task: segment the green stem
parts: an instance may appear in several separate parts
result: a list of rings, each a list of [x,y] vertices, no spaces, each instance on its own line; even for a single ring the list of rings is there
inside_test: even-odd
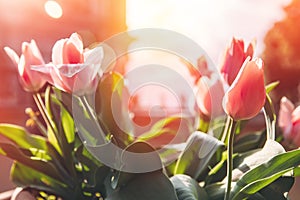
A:
[[[275,134],[276,116],[275,111],[273,105],[271,101],[271,99],[267,93],[266,100],[266,102],[263,108],[263,111],[265,119],[266,126],[267,140],[275,140]]]
[[[97,131],[101,134],[99,134],[101,138],[97,138],[102,140],[99,142],[102,144],[108,143],[107,142],[105,136],[105,134],[98,121],[96,115],[94,111],[91,107],[86,97],[84,96],[83,96],[79,97],[79,98],[87,112],[90,117],[94,122],[97,128]]]
[[[229,133],[228,133],[230,130],[232,122],[232,118],[229,116],[227,116],[225,127],[225,128],[220,138],[221,138],[221,140],[225,145],[228,140]]]
[[[44,105],[41,97],[39,93],[34,93],[33,96],[35,102],[45,122],[48,128],[54,133],[55,133],[55,127],[54,129],[52,122],[51,124],[51,119],[47,112],[46,111],[45,105]]]
[[[200,131],[206,133],[208,132],[209,126],[209,122],[204,119],[200,118],[199,123],[198,131]]]
[[[228,137],[227,154],[227,184],[226,191],[225,195],[224,200],[229,200],[230,196],[231,186],[232,179],[233,161],[233,149],[234,137],[238,122],[229,117],[229,123],[225,125],[227,126],[228,124],[228,133],[229,133]]]
[[[45,127],[44,126],[36,116],[34,119],[33,119],[37,126],[40,131],[44,137],[47,137],[47,131]]]

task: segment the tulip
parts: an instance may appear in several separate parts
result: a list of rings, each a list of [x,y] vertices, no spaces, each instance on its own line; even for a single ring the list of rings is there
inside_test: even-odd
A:
[[[3,48],[7,54],[13,62],[17,67],[18,69],[19,77],[22,87],[23,85],[24,90],[31,92],[36,92],[42,88],[46,82],[43,78],[39,73],[31,69],[31,65],[43,65],[44,61],[38,48],[35,41],[33,40],[32,39],[30,43],[26,42],[22,42],[22,55],[19,57],[15,51],[8,47]]]
[[[249,119],[257,115],[263,107],[265,102],[266,94],[264,83],[263,61],[260,59],[255,59],[249,62],[250,58],[249,56],[245,61],[236,78],[228,90],[225,94],[223,101],[223,107],[226,113],[235,121]]]
[[[206,76],[211,77],[209,76],[213,73],[212,69],[210,69],[206,59],[204,55],[201,55],[197,60],[197,67],[195,67],[192,65],[186,62],[187,69],[188,69],[190,74],[193,79],[194,77],[194,83],[196,84],[202,76]]]
[[[210,79],[206,76],[202,76],[199,80],[197,84],[197,89],[196,98],[198,107],[200,111],[200,112],[209,117],[215,117],[219,116],[223,114],[222,101],[224,94],[224,90],[222,82],[219,78],[217,74],[213,73],[212,73]]]
[[[233,38],[230,46],[226,49],[222,63],[220,66],[220,71],[224,78],[226,82],[230,85],[232,84],[244,62],[248,56],[252,57],[253,56],[254,46],[255,46],[254,42],[250,43],[245,52],[244,49],[244,41]]]
[[[280,102],[280,106],[278,124],[280,128],[281,128],[283,132],[283,136],[287,139],[288,139],[292,140],[295,145],[300,146],[300,106],[296,107],[293,104],[288,98],[284,97],[283,97]]]
[[[52,49],[52,63],[45,65],[43,70],[38,70],[49,75],[48,80],[49,83],[62,90],[69,93],[73,93],[77,95],[81,95],[89,92],[94,90],[97,84],[99,76],[101,76],[107,69],[101,68],[101,64],[103,57],[103,48],[99,46],[92,49],[83,50],[83,43],[81,37],[77,33],[73,33],[69,38],[62,39],[56,42]]]

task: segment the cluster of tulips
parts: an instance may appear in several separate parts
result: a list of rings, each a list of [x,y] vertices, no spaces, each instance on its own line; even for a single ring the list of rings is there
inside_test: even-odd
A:
[[[265,86],[264,71],[264,65],[262,59],[254,57],[255,44],[252,41],[246,48],[244,41],[233,38],[228,48],[225,50],[223,59],[220,64],[217,71],[210,69],[204,57],[199,58],[197,69],[191,70],[191,75],[194,79],[195,102],[195,106],[198,113],[203,122],[207,124],[215,118],[221,116],[226,116],[227,120],[224,130],[219,139],[227,148],[227,174],[225,199],[232,199],[231,189],[232,191],[233,152],[234,136],[240,126],[241,121],[249,120],[255,117],[261,112],[266,112],[264,106],[269,105],[268,87]],[[83,47],[83,43],[81,38],[77,33],[73,33],[69,38],[58,40],[54,45],[52,49],[52,61],[46,64],[35,41],[27,42],[23,42],[22,47],[22,53],[19,57],[16,52],[9,47],[5,47],[5,51],[17,67],[20,82],[25,90],[32,93],[40,111],[46,122],[47,127],[52,134],[60,131],[57,125],[53,125],[53,116],[45,111],[45,106],[39,91],[47,85],[59,90],[64,93],[73,96],[81,97],[95,92],[99,90],[99,82],[103,81],[110,74],[115,74],[114,69],[102,64],[104,56],[104,50],[100,45],[90,49]],[[300,107],[296,108],[287,98],[283,98],[281,102],[282,108],[280,112],[279,125],[283,130],[285,137],[290,138],[295,138],[300,137]],[[66,141],[60,142],[59,134],[55,135],[57,144],[54,142],[53,146],[63,158],[65,148],[63,144],[76,144],[75,133],[66,135]],[[72,116],[62,114],[64,120],[68,119],[71,123],[68,125],[61,123],[65,132],[72,130],[74,132],[79,131],[73,128],[70,128],[70,124],[74,127],[74,122],[71,120]],[[115,130],[111,127],[116,125],[106,121],[105,115],[99,115],[103,117],[100,121],[100,126],[105,127],[101,130]],[[188,136],[197,131],[208,132],[205,128],[193,125]],[[130,138],[119,147],[126,148],[129,144],[138,141],[139,137],[135,138]],[[115,135],[112,137],[105,136],[105,139],[114,141],[118,144],[122,143],[122,138],[118,138]],[[274,140],[274,130],[267,125],[268,139]],[[72,164],[66,164],[65,168],[70,169],[70,174],[74,173]],[[160,147],[151,141],[155,136],[151,136],[149,142],[155,149]],[[7,126],[0,126],[0,132],[5,132],[8,130]],[[156,135],[159,135],[152,141],[158,141],[162,135],[163,131]],[[38,125],[45,134],[47,138],[47,131],[42,125]],[[161,126],[167,130],[169,128],[167,124]],[[64,102],[60,103],[54,101],[57,105],[62,106]],[[177,166],[179,166],[183,159],[179,159]],[[93,112],[90,112],[90,118],[94,117]],[[84,167],[77,170],[78,166],[75,170],[84,171]],[[76,158],[73,164],[75,165],[77,161]],[[117,194],[124,198],[123,194]],[[2,147],[5,150],[4,146],[0,146],[0,151]],[[71,157],[77,155],[75,152]],[[16,138],[15,143],[19,144]],[[88,184],[81,184],[82,187]],[[68,150],[66,155],[71,152]]]

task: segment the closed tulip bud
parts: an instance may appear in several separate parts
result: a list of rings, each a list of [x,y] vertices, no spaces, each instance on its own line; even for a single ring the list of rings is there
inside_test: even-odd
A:
[[[249,119],[257,115],[263,107],[265,102],[266,94],[264,83],[263,61],[259,58],[251,61],[250,60],[249,56],[245,61],[236,78],[228,90],[225,94],[223,101],[223,107],[226,113],[236,121],[241,120]]]
[[[44,61],[38,48],[34,40],[31,40],[31,43],[25,42],[22,43],[22,54],[19,58],[15,51],[8,47],[3,48],[7,54],[13,62],[17,67],[18,68],[19,78],[24,90],[31,92],[37,92],[42,87],[43,87],[46,82],[42,76],[37,72],[31,69],[31,65],[43,65]]]
[[[288,98],[284,97],[281,99],[280,106],[278,124],[279,126],[282,130],[284,138],[293,142],[295,145],[300,146],[300,106],[296,107],[294,105]]]
[[[233,38],[230,46],[226,49],[222,63],[220,66],[220,71],[228,85],[231,85],[235,79],[238,73],[244,62],[248,56],[252,57],[253,55],[254,48],[255,44],[254,42],[250,43],[246,50],[244,50],[244,41]]]
[[[224,94],[224,90],[222,82],[217,74],[213,73],[212,73],[210,78],[206,76],[204,76],[200,78],[197,84],[197,91],[196,98],[198,107],[200,111],[200,112],[209,117],[217,117],[223,114],[224,113],[222,107],[222,101]]]

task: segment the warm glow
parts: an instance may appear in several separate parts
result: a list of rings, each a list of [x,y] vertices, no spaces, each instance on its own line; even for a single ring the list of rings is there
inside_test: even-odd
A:
[[[274,22],[283,18],[283,12],[282,7],[292,0],[275,0],[271,1],[267,0],[246,0],[242,1],[238,0],[191,0],[187,1],[177,0],[127,0],[126,3],[127,8],[126,15],[127,24],[129,29],[148,28],[163,28],[179,32],[191,38],[203,47],[214,61],[218,63],[219,49],[224,49],[233,36],[239,38],[243,38],[246,42],[250,42],[256,37],[257,43],[261,45],[256,48],[259,54],[263,48],[263,38],[267,30],[272,27]]]
[[[46,2],[44,6],[46,13],[51,17],[57,19],[61,17],[63,13],[62,7],[55,1],[51,0],[50,0]]]

